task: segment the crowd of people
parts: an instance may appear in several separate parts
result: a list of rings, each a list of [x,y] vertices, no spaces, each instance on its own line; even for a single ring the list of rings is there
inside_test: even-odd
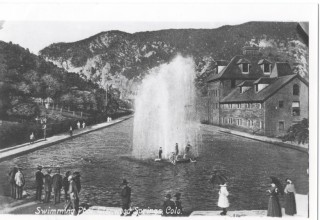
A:
[[[35,187],[36,189],[35,200],[44,203],[50,203],[53,191],[53,204],[57,204],[60,203],[61,191],[64,191],[65,210],[72,209],[74,215],[77,215],[79,211],[79,195],[81,188],[80,173],[67,171],[64,177],[60,174],[60,167],[54,168],[54,172],[52,174],[52,169],[48,168],[45,174],[42,172],[43,166],[38,166],[35,175]],[[297,214],[295,195],[295,188],[292,180],[288,178],[285,181],[287,186],[283,187],[280,180],[275,177],[271,177],[271,187],[267,190],[269,197],[267,216],[274,217],[282,217],[281,206],[279,200],[279,195],[285,195],[285,214],[293,216],[293,215]],[[25,184],[25,179],[21,167],[13,167],[8,174],[11,191],[11,197],[15,199],[22,199],[23,195],[23,188]],[[223,209],[220,215],[226,215],[230,204],[228,199],[229,193],[227,189],[227,179],[222,175],[215,172],[210,181],[213,185],[216,180],[220,188],[217,206]],[[181,198],[181,193],[177,193],[174,195],[175,201],[171,200],[171,194],[166,194],[162,207],[162,216],[176,216],[183,215],[183,212]],[[128,185],[128,181],[124,179],[121,184],[121,191],[120,193],[122,205],[122,215],[131,215],[135,211],[130,208],[131,202],[131,189]],[[44,197],[41,195],[44,190]]]
[[[60,168],[55,168],[52,175],[52,169],[48,168],[45,174],[42,172],[43,166],[38,166],[35,175],[35,187],[36,189],[35,200],[41,202],[46,203],[50,203],[52,196],[53,191],[53,204],[57,204],[60,203],[61,195],[61,191],[64,190],[65,210],[70,208],[73,209],[73,214],[77,216],[79,209],[79,195],[81,188],[80,173],[78,172],[71,173],[70,171],[67,171],[64,177],[60,174]],[[25,179],[20,167],[13,167],[9,174],[9,181],[11,189],[11,197],[15,199],[22,199],[23,188],[25,184]],[[44,192],[44,197],[42,196],[42,192]]]
[[[172,154],[169,157],[169,161],[173,164],[175,165],[177,162],[182,161],[195,162],[195,158],[191,150],[192,147],[191,146],[189,142],[186,146],[183,154],[180,154],[178,142],[177,144],[176,142],[174,150],[176,151],[170,153]],[[159,149],[158,156],[158,160],[162,160],[162,155],[163,151],[161,146]]]

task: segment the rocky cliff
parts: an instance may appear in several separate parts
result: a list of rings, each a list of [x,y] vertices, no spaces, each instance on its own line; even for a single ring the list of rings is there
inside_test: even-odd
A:
[[[121,91],[122,98],[132,98],[135,93],[140,82],[150,69],[162,63],[170,61],[175,55],[180,54],[193,57],[196,63],[199,75],[207,75],[212,69],[215,60],[229,60],[235,55],[241,54],[243,45],[255,45],[260,47],[260,53],[272,61],[288,61],[291,65],[295,72],[299,73],[304,77],[308,78],[308,42],[305,35],[301,34],[301,28],[298,23],[292,22],[251,22],[234,26],[225,26],[215,29],[175,29],[145,32],[140,32],[132,34],[119,31],[111,31],[103,32],[86,39],[80,41],[69,43],[55,43],[47,47],[40,51],[40,55],[47,60],[68,71],[78,73],[84,78],[97,82],[103,87],[110,85],[117,88]]]

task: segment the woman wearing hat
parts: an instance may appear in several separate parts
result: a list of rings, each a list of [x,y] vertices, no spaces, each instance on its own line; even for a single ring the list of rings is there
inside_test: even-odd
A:
[[[219,193],[218,206],[224,210],[219,214],[222,215],[226,215],[227,213],[227,209],[229,206],[229,202],[227,196],[228,198],[229,192],[227,190],[227,186],[226,182],[225,182],[221,184],[220,187]]]
[[[285,214],[289,215],[293,215],[292,216],[297,213],[296,208],[295,193],[295,189],[294,185],[290,179],[288,178],[287,177],[286,182],[287,184],[284,190],[285,196]]]
[[[267,216],[274,217],[282,217],[281,208],[279,201],[278,194],[280,193],[280,189],[279,188],[276,184],[278,183],[277,179],[273,178],[271,178],[271,188],[268,190],[266,191],[268,192],[270,197],[269,199]]]

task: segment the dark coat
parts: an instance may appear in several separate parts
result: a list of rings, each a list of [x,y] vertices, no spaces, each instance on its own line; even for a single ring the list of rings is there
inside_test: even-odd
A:
[[[182,202],[180,200],[176,200],[175,202],[175,206],[177,210],[177,211],[178,212],[178,210],[180,210],[180,214],[182,214]],[[175,213],[177,214],[179,213],[177,213]]]
[[[52,190],[52,177],[48,174],[47,173],[44,177],[44,190],[47,192],[51,192]]]
[[[52,181],[52,188],[57,190],[61,190],[62,186],[62,176],[59,174],[55,174],[54,176],[53,174]]]
[[[63,187],[65,191],[68,191],[69,187],[69,183],[68,178],[66,175],[63,179],[62,184],[63,182]]]
[[[171,200],[165,200],[163,204],[163,208],[162,211],[163,209],[163,214],[164,216],[168,216],[171,215],[170,212],[171,210],[175,210],[175,203]]]
[[[74,181],[78,190],[79,193],[81,189],[81,186],[80,177],[78,176],[74,178]]]
[[[131,188],[128,186],[126,186],[122,189],[121,194],[122,204],[130,204],[131,200]]]
[[[271,187],[269,192],[270,194],[269,202],[268,205],[268,209],[267,216],[276,217],[282,217],[281,208],[279,201],[278,195],[279,193],[279,189],[276,187]]]
[[[15,176],[17,172],[17,168],[12,168],[14,169],[11,169],[8,175],[9,175],[9,181],[11,184],[15,184]]]
[[[36,186],[39,187],[43,185],[43,181],[44,175],[39,169],[37,172],[36,170],[35,176],[36,180],[35,183],[36,181]]]

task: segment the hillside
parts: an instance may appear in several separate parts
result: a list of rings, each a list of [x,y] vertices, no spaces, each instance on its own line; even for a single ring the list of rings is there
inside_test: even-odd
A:
[[[56,43],[49,46],[40,51],[40,56],[69,71],[78,73],[84,78],[89,79],[101,85],[110,84],[119,89],[123,98],[131,98],[144,75],[148,73],[148,70],[164,62],[170,61],[177,53],[192,56],[198,66],[197,70],[199,73],[210,72],[210,68],[215,60],[229,60],[234,56],[242,53],[242,47],[246,45],[256,45],[260,47],[261,55],[267,57],[272,61],[288,61],[294,69],[294,71],[299,73],[304,77],[308,78],[308,51],[307,42],[301,33],[301,29],[298,23],[292,22],[250,22],[244,24],[233,26],[225,26],[215,29],[175,29],[145,32],[140,32],[132,34],[119,31],[111,31],[103,32],[83,40],[71,43]]]

